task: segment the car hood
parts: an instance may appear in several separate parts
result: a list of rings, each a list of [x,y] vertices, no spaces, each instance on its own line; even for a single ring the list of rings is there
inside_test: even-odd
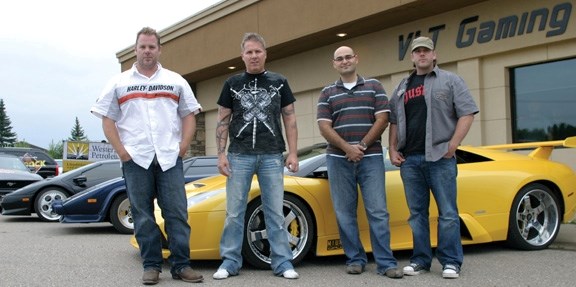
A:
[[[6,169],[0,169],[0,180],[41,180],[43,179],[40,175],[25,171]]]
[[[226,184],[227,177],[220,175],[216,175],[214,176],[208,177],[193,181],[185,185],[185,189],[188,197],[194,193],[202,192],[219,188],[224,188]]]

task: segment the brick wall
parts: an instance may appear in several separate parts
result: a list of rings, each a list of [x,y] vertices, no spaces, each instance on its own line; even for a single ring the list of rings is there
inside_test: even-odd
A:
[[[205,113],[202,112],[196,115],[196,132],[194,137],[192,140],[186,155],[189,156],[201,156],[206,155],[205,149],[206,143],[205,117]]]

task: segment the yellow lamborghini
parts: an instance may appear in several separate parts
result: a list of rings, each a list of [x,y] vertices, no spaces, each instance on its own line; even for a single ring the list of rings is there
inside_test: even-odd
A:
[[[555,147],[576,147],[576,136],[562,141],[555,141],[475,147],[461,146],[456,153],[458,160],[458,200],[461,224],[461,239],[463,244],[473,244],[497,241],[504,241],[514,248],[529,250],[543,249],[553,242],[559,232],[560,224],[572,220],[576,212],[576,174],[571,168],[563,164],[549,160],[550,155]],[[320,256],[343,254],[329,191],[324,151],[325,145],[316,145],[305,150],[302,154],[299,171],[295,174],[286,171],[284,180],[285,192],[284,204],[285,224],[292,247],[295,265],[309,253]],[[219,259],[219,244],[226,213],[226,177],[216,176],[203,179],[187,184],[189,224],[192,230],[190,242],[192,260]],[[245,261],[258,268],[269,268],[269,246],[265,229],[258,182],[253,180],[245,221],[245,230],[242,251]],[[407,220],[409,215],[399,171],[386,160],[386,193],[390,218],[392,250],[412,249],[412,235]],[[364,209],[361,205],[358,216],[362,240],[367,251],[371,251],[368,227]],[[430,210],[430,227],[432,244],[436,245],[437,210],[433,201]],[[162,231],[165,223],[157,206],[156,217]],[[531,153],[525,155],[513,152],[520,149],[530,149]],[[138,246],[133,236],[131,242],[134,247]],[[165,248],[163,256],[168,257],[169,251]]]

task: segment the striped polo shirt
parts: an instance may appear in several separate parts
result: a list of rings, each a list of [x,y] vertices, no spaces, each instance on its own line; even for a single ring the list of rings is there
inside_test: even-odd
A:
[[[325,86],[321,92],[317,106],[317,121],[328,121],[332,122],[332,126],[339,135],[350,144],[358,144],[368,132],[375,121],[375,115],[379,113],[390,112],[388,99],[382,84],[377,79],[365,79],[359,76],[356,85],[350,89],[346,88],[340,79],[332,84]],[[365,152],[365,156],[378,154],[382,154],[381,140],[379,138],[374,144],[370,145]],[[334,146],[328,144],[327,151],[329,155],[344,157],[346,153]]]

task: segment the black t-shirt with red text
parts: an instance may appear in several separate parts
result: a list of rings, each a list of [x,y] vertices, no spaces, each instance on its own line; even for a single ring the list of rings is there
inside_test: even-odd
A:
[[[402,151],[404,155],[415,154],[424,154],[425,150],[426,126],[427,108],[424,96],[424,80],[426,75],[413,75],[408,81],[408,83],[404,98],[404,102],[406,115],[406,125],[407,139],[405,147]]]

